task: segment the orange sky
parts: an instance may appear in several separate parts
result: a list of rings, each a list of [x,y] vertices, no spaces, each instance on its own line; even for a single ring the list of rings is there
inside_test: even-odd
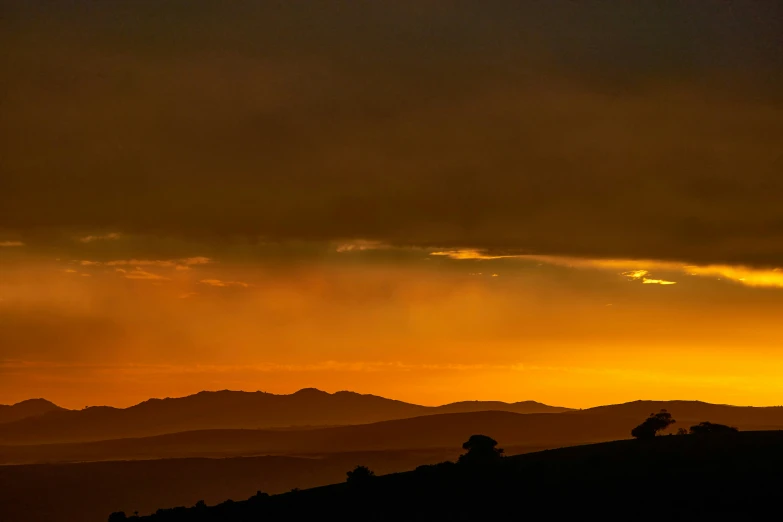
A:
[[[643,261],[598,261],[518,257],[481,260],[470,254],[444,256],[425,249],[391,249],[364,243],[309,245],[310,255],[296,254],[303,247],[259,246],[256,261],[238,260],[237,249],[246,256],[250,247],[227,249],[224,260],[199,255],[194,244],[192,255],[169,259],[117,258],[95,249],[126,250],[135,239],[120,234],[86,243],[73,239],[69,259],[29,254],[35,245],[5,247],[0,285],[1,357],[0,401],[7,403],[42,396],[68,407],[102,404],[126,406],[153,396],[180,396],[206,389],[238,389],[288,393],[307,386],[332,391],[347,389],[426,404],[475,399],[531,400],[576,407],[640,399],[693,399],[738,404],[778,404],[783,385],[778,380],[783,364],[778,348],[783,340],[778,318],[783,311],[783,292],[775,286],[752,286],[703,269]],[[647,281],[669,281],[676,284],[645,283],[638,270],[648,270]],[[290,259],[286,264],[268,260],[275,254]]]
[[[149,398],[226,388],[287,393],[305,387],[374,393],[425,404],[471,399],[533,400],[578,407],[640,399],[692,399],[739,404],[783,403],[783,271],[783,6],[778,2],[487,2],[479,0],[332,2],[185,1],[39,2],[9,2],[0,20],[0,360],[0,404],[41,396],[71,408],[97,404],[128,405]]]

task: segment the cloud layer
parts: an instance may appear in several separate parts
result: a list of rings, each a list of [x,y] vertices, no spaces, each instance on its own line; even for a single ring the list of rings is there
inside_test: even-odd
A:
[[[118,230],[124,233],[192,237],[258,237],[274,240],[364,241],[461,249],[485,249],[491,255],[527,253],[608,258],[669,259],[705,264],[780,265],[783,258],[783,102],[783,43],[783,7],[775,3],[634,2],[617,5],[459,1],[425,3],[411,0],[329,4],[234,2],[216,9],[212,2],[168,2],[163,10],[131,1],[50,3],[3,2],[1,66],[6,110],[0,124],[0,222],[11,238],[52,230]],[[84,244],[116,243],[110,235],[84,234]]]

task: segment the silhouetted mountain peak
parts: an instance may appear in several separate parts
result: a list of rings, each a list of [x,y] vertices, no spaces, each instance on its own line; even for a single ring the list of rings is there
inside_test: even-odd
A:
[[[120,409],[109,406],[87,406],[80,411],[83,411],[97,412],[100,411],[115,411]]]
[[[41,398],[30,398],[14,404],[11,406],[18,407],[26,407],[30,406],[41,407],[48,407],[52,409],[59,409],[60,407],[48,400]]]
[[[64,409],[45,399],[41,398],[34,398],[25,400],[12,405],[0,405],[0,423],[7,423],[31,417],[35,417],[56,411],[64,411]]]
[[[325,396],[332,395],[327,392],[320,390],[316,388],[303,388],[293,393],[292,395],[297,396]]]
[[[441,413],[467,412],[474,411],[486,411],[490,410],[511,412],[516,413],[559,413],[573,410],[567,408],[547,405],[533,401],[524,401],[513,403],[508,403],[500,401],[462,401],[441,406],[434,408]]]
[[[355,392],[347,390],[340,390],[331,395],[340,396],[354,396],[375,397],[379,397],[374,395],[368,394],[362,394]]]

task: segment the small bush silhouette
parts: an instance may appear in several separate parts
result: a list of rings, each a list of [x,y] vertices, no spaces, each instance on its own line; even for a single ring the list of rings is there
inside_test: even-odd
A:
[[[460,456],[458,462],[462,464],[471,463],[483,463],[496,462],[502,458],[504,450],[497,447],[498,442],[486,435],[473,435],[461,446],[468,452]]]
[[[679,428],[676,433],[676,435],[687,435],[689,431],[684,428]]]
[[[658,413],[651,414],[646,420],[631,431],[631,435],[635,438],[640,439],[652,439],[660,432],[676,422],[666,410],[662,410]]]
[[[119,511],[121,512],[115,512],[110,515],[108,519],[108,522],[118,522],[127,520],[127,517],[124,511]]]
[[[729,434],[738,433],[738,428],[725,425],[708,422],[705,421],[690,427],[690,433],[699,435],[710,434]]]
[[[347,482],[350,484],[361,484],[365,483],[375,477],[375,473],[367,467],[359,465],[353,470],[347,472]]]

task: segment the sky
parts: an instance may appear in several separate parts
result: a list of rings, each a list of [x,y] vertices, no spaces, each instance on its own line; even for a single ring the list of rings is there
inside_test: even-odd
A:
[[[146,399],[222,389],[290,393],[304,387],[371,393],[423,404],[480,399],[538,401],[575,408],[640,399],[691,399],[745,405],[783,405],[783,48],[783,5],[761,1],[520,2],[479,0],[284,2],[0,0],[0,379],[0,404],[41,396],[71,409],[100,404],[127,406]]]

